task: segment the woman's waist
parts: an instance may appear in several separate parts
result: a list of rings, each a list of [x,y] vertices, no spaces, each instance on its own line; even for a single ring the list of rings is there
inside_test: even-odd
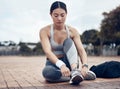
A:
[[[65,57],[65,55],[56,55],[57,58],[60,59]],[[47,59],[48,60],[49,60],[48,56]]]
[[[55,55],[58,57],[56,58],[60,58],[64,57],[64,54]]]
[[[60,51],[56,50],[58,51],[53,51],[54,54],[58,57],[63,57],[65,55],[64,51]]]

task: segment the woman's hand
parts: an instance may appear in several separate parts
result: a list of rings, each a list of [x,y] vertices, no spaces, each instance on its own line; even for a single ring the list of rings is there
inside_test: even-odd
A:
[[[86,76],[88,71],[88,67],[82,67],[81,72],[84,78]]]
[[[62,65],[60,69],[63,76],[69,77],[70,75],[70,71],[68,67],[65,66],[67,65]]]

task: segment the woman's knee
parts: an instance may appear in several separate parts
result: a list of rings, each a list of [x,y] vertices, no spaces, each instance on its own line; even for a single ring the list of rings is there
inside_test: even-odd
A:
[[[63,49],[67,57],[70,64],[71,66],[73,63],[77,63],[78,65],[78,54],[77,49],[72,39],[71,38],[67,38],[64,42],[63,47],[64,45]]]
[[[52,66],[47,66],[43,69],[42,73],[44,77],[48,80],[53,80],[60,79],[60,78],[62,75],[60,71],[61,70],[59,70],[56,68]]]
[[[69,49],[72,45],[74,43],[72,39],[71,38],[67,38],[64,42],[63,45],[66,51],[70,50]]]

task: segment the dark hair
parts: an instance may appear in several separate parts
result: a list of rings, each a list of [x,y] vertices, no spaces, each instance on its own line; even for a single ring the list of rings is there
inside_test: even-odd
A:
[[[50,10],[50,14],[52,14],[53,10],[57,8],[61,8],[65,10],[66,14],[67,13],[67,9],[66,4],[60,1],[56,1],[51,5]]]

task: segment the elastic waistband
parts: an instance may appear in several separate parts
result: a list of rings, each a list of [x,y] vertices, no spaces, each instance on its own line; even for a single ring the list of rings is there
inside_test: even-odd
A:
[[[52,52],[56,55],[63,55],[66,54],[62,51],[54,51]]]

